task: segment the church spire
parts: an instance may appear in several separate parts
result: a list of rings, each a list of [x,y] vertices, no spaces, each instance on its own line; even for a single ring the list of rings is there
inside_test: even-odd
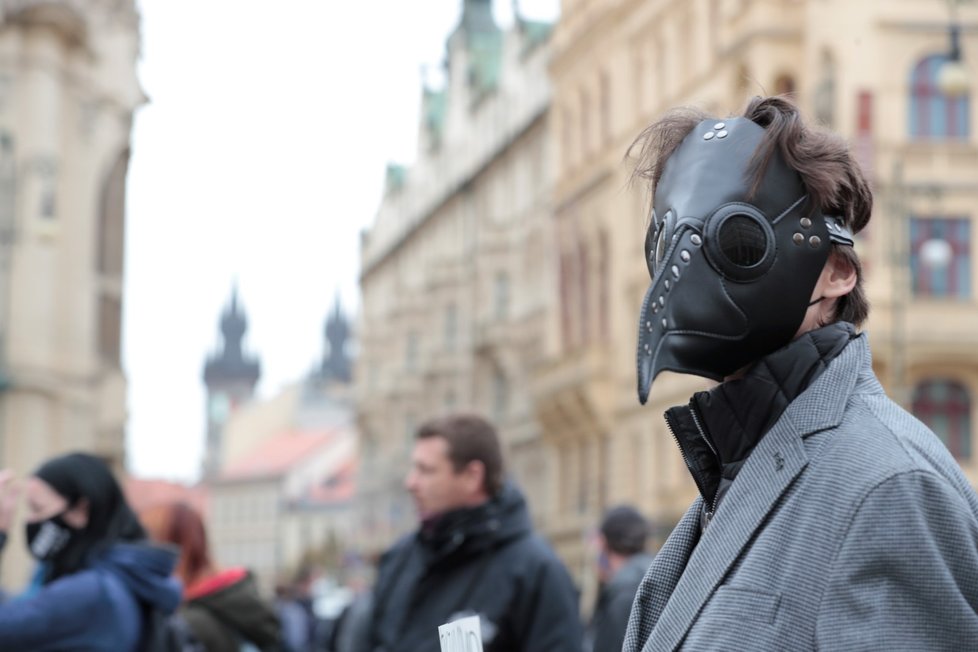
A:
[[[237,283],[234,283],[228,306],[222,312],[220,323],[222,338],[220,351],[206,360],[204,371],[204,379],[209,388],[224,384],[241,384],[253,388],[260,375],[260,366],[257,359],[246,356],[243,347],[243,339],[247,329],[247,317],[239,300]]]
[[[338,292],[335,297],[333,309],[327,320],[324,331],[326,343],[326,351],[321,368],[321,375],[324,379],[347,383],[352,379],[351,362],[348,351],[348,345],[350,334],[350,328],[347,318],[343,313]]]

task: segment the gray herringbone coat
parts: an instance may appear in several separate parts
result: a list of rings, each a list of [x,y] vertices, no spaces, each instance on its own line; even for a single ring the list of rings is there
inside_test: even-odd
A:
[[[794,401],[749,457],[708,528],[699,536],[701,500],[691,506],[656,557],[637,593],[623,649],[627,652],[734,650],[978,650],[978,498],[941,442],[927,428],[887,398],[874,375],[865,335],[851,342],[811,387]]]

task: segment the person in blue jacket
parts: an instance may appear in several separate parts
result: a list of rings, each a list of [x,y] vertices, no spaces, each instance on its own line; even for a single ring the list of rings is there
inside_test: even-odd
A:
[[[31,553],[40,563],[34,582],[25,594],[0,606],[0,650],[31,650],[37,652],[60,650],[131,652],[143,649],[144,624],[155,610],[167,614],[174,612],[182,598],[179,581],[171,577],[176,560],[175,551],[147,544],[145,532],[126,501],[108,466],[99,458],[83,453],[74,453],[48,460],[25,482],[22,489],[26,499],[26,539]],[[20,489],[8,470],[0,472],[0,548],[5,541]]]

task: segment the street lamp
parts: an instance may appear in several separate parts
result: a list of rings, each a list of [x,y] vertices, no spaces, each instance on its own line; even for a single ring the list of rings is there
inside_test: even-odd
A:
[[[948,0],[951,17],[949,28],[950,47],[947,59],[941,66],[938,72],[937,81],[938,87],[943,94],[949,98],[955,98],[962,97],[968,93],[970,86],[969,72],[962,59],[960,40],[960,25],[957,18],[957,6],[963,0]]]
[[[953,256],[952,247],[947,241],[941,238],[932,238],[921,244],[920,253],[920,259],[923,266],[934,271],[941,271],[949,265]]]

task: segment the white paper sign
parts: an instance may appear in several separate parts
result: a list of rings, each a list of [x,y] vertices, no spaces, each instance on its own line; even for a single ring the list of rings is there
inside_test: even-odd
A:
[[[441,652],[483,652],[480,620],[480,616],[470,616],[439,626],[439,633]]]

